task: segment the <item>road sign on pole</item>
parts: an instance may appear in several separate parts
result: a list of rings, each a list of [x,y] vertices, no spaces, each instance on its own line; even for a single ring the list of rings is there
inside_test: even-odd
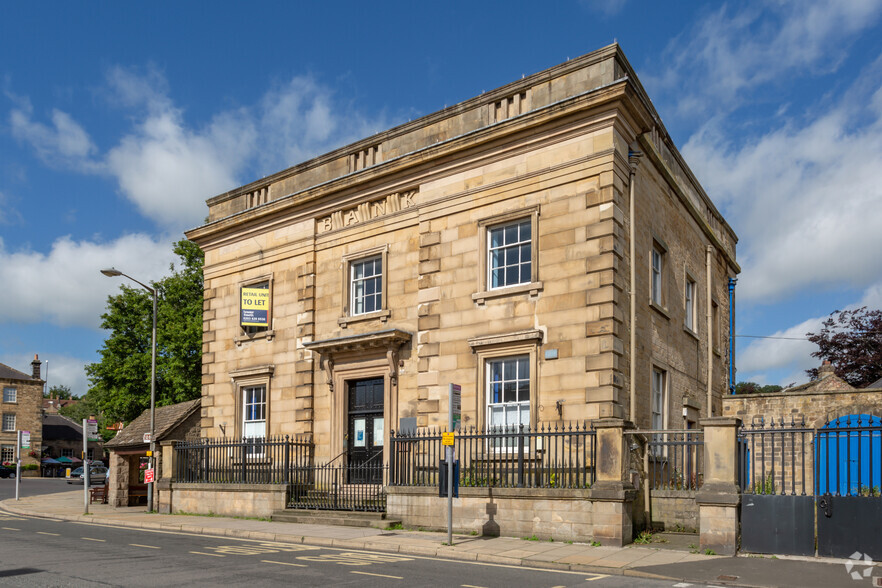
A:
[[[447,478],[447,493],[448,545],[453,546],[452,534],[453,498],[454,456],[454,432],[457,428],[459,424],[461,412],[461,386],[451,383],[449,386],[449,427],[446,439],[442,440],[443,445],[446,446],[446,455],[448,475]]]
[[[20,431],[20,441],[19,445],[21,449],[31,449],[30,440],[30,431]]]
[[[98,423],[96,419],[87,419],[87,436],[89,441],[97,441],[101,439],[98,432]]]
[[[21,455],[22,435],[23,431],[17,431],[16,456],[16,469],[15,492],[15,500],[18,501],[20,492],[21,470]]]
[[[144,482],[148,484],[154,482],[154,471],[156,471],[152,468],[150,468],[145,470],[144,481]]]

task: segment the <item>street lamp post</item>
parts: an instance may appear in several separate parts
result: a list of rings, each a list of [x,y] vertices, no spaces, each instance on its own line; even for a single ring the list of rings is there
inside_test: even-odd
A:
[[[155,397],[156,375],[156,347],[157,325],[157,292],[155,288],[151,287],[128,275],[113,268],[101,270],[101,273],[109,277],[123,276],[135,282],[150,292],[153,298],[153,312],[151,346],[151,383],[150,406],[150,455],[148,461],[149,469],[154,469],[155,443]],[[153,512],[153,495],[154,483],[149,481],[147,498],[149,511]]]

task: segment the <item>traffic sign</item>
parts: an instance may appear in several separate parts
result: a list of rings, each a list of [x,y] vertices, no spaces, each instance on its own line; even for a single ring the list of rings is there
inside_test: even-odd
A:
[[[146,443],[150,443],[152,440],[152,435],[149,433],[144,433],[143,436],[143,442]]]
[[[150,468],[152,469],[146,469],[145,471],[144,482],[149,484],[154,482],[154,469]]]
[[[30,441],[30,431],[21,431],[21,446],[20,444],[21,449],[30,449],[31,446]]]
[[[98,433],[98,425],[97,420],[93,419],[87,419],[87,437],[89,441],[96,441],[101,439]]]
[[[453,446],[454,444],[455,432],[442,432],[442,446]]]

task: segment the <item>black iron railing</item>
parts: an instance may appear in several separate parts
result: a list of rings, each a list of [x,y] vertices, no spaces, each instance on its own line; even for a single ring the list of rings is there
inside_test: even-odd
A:
[[[289,486],[289,496],[288,507],[300,509],[360,511],[365,512],[386,512],[386,495],[382,485],[389,468],[380,462],[363,464],[323,464],[293,468],[292,482]]]
[[[646,437],[646,482],[651,490],[697,490],[703,484],[704,462],[704,451],[703,430],[645,430],[633,432]]]
[[[534,429],[521,425],[506,427],[494,427],[484,430],[467,427],[455,435],[454,454],[459,463],[459,487],[509,487],[581,489],[590,487],[595,479],[596,434],[587,423],[541,423]],[[439,482],[439,469],[445,454],[441,429],[423,429],[411,434],[391,432],[389,485],[398,486],[437,486]]]
[[[227,438],[203,439],[176,443],[174,447],[175,454],[172,481],[182,483],[276,484],[295,482],[299,473],[298,468],[312,464],[314,446],[310,436],[274,437],[231,439]]]
[[[767,422],[762,418],[755,419],[753,423],[743,426],[738,435],[738,456],[739,484],[743,493],[767,495],[812,495],[813,461],[815,430],[805,426],[804,418],[797,419],[792,416],[789,423],[780,418],[777,422],[773,418]]]

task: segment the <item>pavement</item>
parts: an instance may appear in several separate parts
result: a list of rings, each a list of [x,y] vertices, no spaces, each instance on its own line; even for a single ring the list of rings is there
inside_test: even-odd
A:
[[[246,539],[427,556],[445,559],[658,579],[718,586],[776,587],[849,586],[860,588],[874,585],[869,576],[853,581],[845,567],[848,560],[762,556],[727,557],[697,553],[698,536],[669,533],[654,535],[652,544],[611,547],[555,541],[540,541],[507,537],[490,538],[455,534],[453,545],[446,545],[447,533],[275,522],[257,519],[179,514],[168,515],[146,512],[145,507],[116,507],[98,504],[89,505],[89,515],[84,514],[82,489],[0,501],[0,508],[15,514],[126,527],[181,532]],[[882,576],[882,568],[875,567],[871,575]]]

